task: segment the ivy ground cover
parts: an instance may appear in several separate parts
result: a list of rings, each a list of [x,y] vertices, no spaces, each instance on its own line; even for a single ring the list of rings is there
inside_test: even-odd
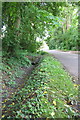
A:
[[[8,118],[30,119],[43,118],[47,119],[54,118],[72,118],[72,119],[78,114],[73,106],[75,105],[73,104],[77,101],[78,87],[77,85],[73,84],[72,79],[66,71],[64,70],[62,65],[61,64],[61,63],[51,56],[47,55],[45,55],[43,59],[42,59],[40,63],[33,72],[29,79],[27,80],[25,77],[25,82],[26,80],[24,87],[18,90],[16,94],[9,100],[6,100],[5,103],[8,101],[10,101],[8,105],[7,104],[7,110],[5,116],[4,114],[2,115],[3,119]],[[3,110],[6,107],[6,106],[3,106]]]

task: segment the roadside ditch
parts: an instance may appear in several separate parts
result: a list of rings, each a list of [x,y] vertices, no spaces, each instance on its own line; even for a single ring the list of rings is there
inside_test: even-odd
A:
[[[23,73],[22,77],[16,77],[15,79],[16,85],[12,87],[10,87],[4,84],[5,85],[2,89],[2,114],[6,115],[4,114],[6,114],[7,106],[7,105],[11,104],[10,98],[11,99],[12,98],[15,93],[16,95],[17,91],[18,91],[22,88],[24,87],[25,83],[29,78],[32,73],[33,70],[37,68],[36,67],[39,65],[41,58],[42,60],[42,56],[40,55],[41,56],[33,57],[29,56],[29,58],[31,61],[31,65],[28,67],[23,67],[19,69],[23,69],[21,70],[24,71],[24,75]],[[2,79],[4,79],[3,77]]]

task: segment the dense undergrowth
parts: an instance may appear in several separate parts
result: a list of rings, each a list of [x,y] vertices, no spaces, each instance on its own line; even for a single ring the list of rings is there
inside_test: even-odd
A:
[[[61,64],[57,60],[52,57],[48,55],[49,56],[44,56],[44,57],[40,64],[33,72],[29,79],[25,78],[25,82],[26,80],[24,87],[20,89],[14,94],[12,98],[8,100],[9,99],[5,100],[5,102],[3,107],[3,111],[6,107],[6,111],[4,115],[3,113],[3,119],[8,118],[17,118],[21,119],[24,118],[28,119],[33,118],[33,119],[38,118],[73,118],[77,115],[76,110],[72,107],[74,102],[76,102],[77,98],[78,90],[78,86],[73,84],[70,77],[67,72],[65,72]],[[9,101],[8,105],[7,103],[7,109],[6,106],[6,102],[7,102]]]
[[[11,87],[17,86],[16,85],[15,79],[18,78],[22,77],[23,73],[24,75],[24,69],[23,71],[24,67],[26,69],[31,66],[31,62],[34,61],[35,58],[40,56],[41,55],[45,54],[47,52],[39,51],[36,53],[30,53],[25,50],[20,50],[22,51],[18,51],[17,56],[19,57],[15,57],[13,56],[9,58],[3,57],[2,61],[2,65],[0,66],[0,70],[2,70],[3,82],[4,83],[8,86]]]
[[[22,68],[25,67],[29,67],[31,65],[31,61],[29,60],[27,56],[28,54],[26,51],[22,52],[24,51],[20,51],[18,54],[18,57],[15,57],[13,56],[9,58],[3,57],[2,61],[3,59],[3,63],[1,68],[2,70],[3,80],[5,84],[11,87],[16,85],[15,80],[15,78],[20,77],[22,76],[24,72]]]
[[[73,50],[77,51],[78,49],[78,32],[77,28],[73,27],[72,27],[64,33],[61,33],[61,30],[57,30],[57,34],[55,29],[55,32],[57,35],[54,34],[51,39],[51,37],[48,37],[50,38],[46,41],[49,41],[46,43],[50,46],[48,47],[53,50],[54,49],[58,49],[68,51],[66,50],[71,50],[75,51]]]

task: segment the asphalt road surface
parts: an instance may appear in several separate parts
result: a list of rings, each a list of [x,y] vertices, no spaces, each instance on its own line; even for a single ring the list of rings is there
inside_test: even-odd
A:
[[[80,75],[79,74],[79,70],[80,72],[79,67],[79,58],[80,56],[78,54],[74,54],[69,52],[64,52],[57,50],[44,50],[47,52],[51,54],[61,62],[65,68],[74,78],[78,80],[78,83],[80,83],[79,80]]]

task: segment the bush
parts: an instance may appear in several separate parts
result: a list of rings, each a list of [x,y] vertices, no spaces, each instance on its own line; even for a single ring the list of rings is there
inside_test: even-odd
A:
[[[50,49],[60,49],[65,50],[63,49],[70,50],[76,50],[77,52],[78,48],[78,30],[76,28],[72,27],[64,33],[62,35],[61,33],[56,35],[57,36],[54,36],[53,40],[51,37],[49,41],[48,39],[48,44]]]

